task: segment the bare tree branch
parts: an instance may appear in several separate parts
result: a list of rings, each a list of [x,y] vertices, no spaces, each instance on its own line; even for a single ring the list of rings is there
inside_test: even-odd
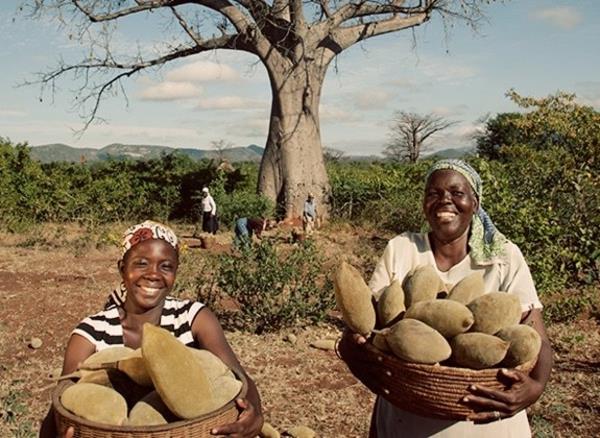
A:
[[[426,147],[426,141],[435,134],[448,128],[459,122],[455,121],[449,121],[442,117],[431,113],[423,115],[410,112],[400,111],[395,113],[391,128],[390,137],[390,141],[383,151],[383,155],[395,161],[403,161],[416,162]]]

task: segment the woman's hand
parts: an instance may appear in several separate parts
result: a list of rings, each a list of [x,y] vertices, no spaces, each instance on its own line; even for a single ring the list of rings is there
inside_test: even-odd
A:
[[[211,430],[211,435],[223,435],[234,438],[255,438],[259,433],[263,424],[263,416],[246,398],[236,399],[236,404],[241,410],[241,411],[236,422],[217,427]]]
[[[468,404],[474,408],[478,412],[469,416],[468,419],[475,422],[482,423],[493,421],[504,418],[510,417],[534,403],[539,397],[543,391],[544,385],[522,372],[514,369],[501,369],[502,377],[511,382],[508,390],[497,390],[479,385],[473,385],[468,389],[472,394],[468,395],[463,398],[463,402]]]

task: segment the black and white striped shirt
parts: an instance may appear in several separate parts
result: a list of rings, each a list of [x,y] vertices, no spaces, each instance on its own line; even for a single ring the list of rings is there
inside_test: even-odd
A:
[[[80,335],[95,345],[97,351],[116,346],[123,346],[123,330],[120,321],[118,307],[113,304],[104,310],[86,318],[73,330],[72,334]],[[182,300],[171,297],[166,297],[160,320],[160,327],[165,329],[174,334],[177,339],[185,345],[197,347],[191,329],[192,324],[199,311],[203,308],[204,304],[187,300]]]

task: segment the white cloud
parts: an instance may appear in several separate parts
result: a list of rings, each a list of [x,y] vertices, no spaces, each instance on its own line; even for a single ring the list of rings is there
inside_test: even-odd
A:
[[[380,110],[385,108],[389,102],[393,99],[393,95],[389,91],[379,88],[372,88],[370,89],[365,89],[355,94],[353,100],[357,108],[361,110]]]
[[[478,123],[462,123],[457,125],[453,126],[434,135],[431,144],[432,149],[442,149],[450,147],[463,147],[472,146],[474,143],[473,138],[476,133],[480,131],[482,125]]]
[[[170,81],[179,82],[190,82],[223,81],[239,80],[239,74],[231,67],[225,64],[221,64],[208,61],[197,61],[174,69],[166,74],[166,79]]]
[[[577,90],[577,101],[585,105],[591,106],[597,109],[600,108],[600,81],[584,81],[576,84]]]
[[[475,77],[478,73],[477,69],[468,65],[456,65],[444,59],[431,59],[418,64],[417,63],[416,69],[421,72],[427,77],[439,82],[443,82],[461,79],[465,79]]]
[[[259,101],[247,99],[237,96],[224,96],[212,98],[202,99],[195,108],[203,110],[211,109],[214,110],[231,110],[242,109],[263,108],[265,104]]]
[[[549,23],[562,29],[568,30],[575,27],[582,22],[583,18],[580,12],[572,6],[558,6],[557,7],[543,8],[532,12],[531,16],[535,19]]]
[[[226,126],[226,132],[228,136],[239,138],[242,142],[246,138],[252,138],[256,140],[253,140],[259,144],[265,143],[268,131],[269,122],[268,115],[263,118],[252,118],[239,120]]]
[[[360,119],[356,112],[351,112],[336,106],[329,105],[325,105],[321,104],[319,109],[319,113],[320,119],[321,124],[328,123],[350,123],[355,122]]]
[[[443,106],[439,106],[432,108],[431,112],[438,116],[451,118],[463,115],[467,112],[468,106],[464,104],[455,105],[450,107]]]
[[[196,85],[188,82],[172,82],[166,81],[161,83],[149,86],[140,93],[140,98],[143,100],[160,101],[169,101],[194,98],[198,97],[203,92],[202,87]]]
[[[0,109],[0,117],[9,117],[13,118],[18,117],[24,117],[28,115],[28,113],[24,111],[18,110],[4,109]]]

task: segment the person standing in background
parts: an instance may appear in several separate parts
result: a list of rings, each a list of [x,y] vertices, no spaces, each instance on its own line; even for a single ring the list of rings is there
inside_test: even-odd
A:
[[[311,193],[309,193],[307,199],[304,204],[302,220],[303,224],[303,229],[306,235],[311,235],[316,225],[317,215],[316,204],[314,200],[314,195]]]
[[[201,203],[202,211],[202,231],[207,232],[212,234],[216,234],[217,228],[217,224],[216,213],[217,209],[216,204],[207,187],[202,187],[202,199]]]

